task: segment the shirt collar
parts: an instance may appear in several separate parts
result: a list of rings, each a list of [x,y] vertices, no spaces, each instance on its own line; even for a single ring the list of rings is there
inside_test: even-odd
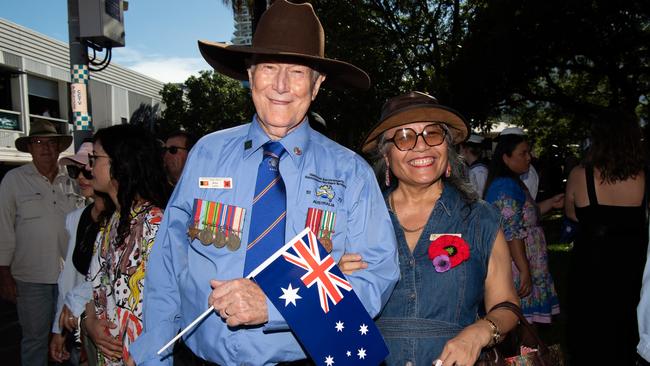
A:
[[[293,162],[298,165],[309,145],[310,136],[312,131],[306,116],[305,119],[299,124],[297,128],[281,139],[279,141],[283,146]],[[248,134],[244,143],[244,158],[247,159],[255,152],[262,147],[262,145],[271,140],[260,125],[256,114],[249,128]]]

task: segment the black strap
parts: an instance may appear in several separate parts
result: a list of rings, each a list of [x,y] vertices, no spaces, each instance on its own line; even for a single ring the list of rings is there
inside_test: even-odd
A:
[[[589,164],[585,166],[586,181],[589,201],[589,205],[597,206],[598,202],[595,189],[594,175],[593,166]]]

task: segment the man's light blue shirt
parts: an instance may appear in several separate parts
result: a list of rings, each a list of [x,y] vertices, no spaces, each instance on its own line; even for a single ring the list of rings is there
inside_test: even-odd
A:
[[[262,145],[270,140],[255,118],[250,124],[212,133],[201,139],[191,151],[181,178],[170,200],[147,265],[144,298],[144,330],[130,350],[138,365],[171,364],[170,349],[166,350],[162,358],[155,353],[182,329],[208,308],[211,279],[228,280],[242,277],[258,166],[262,159]],[[356,293],[372,317],[376,316],[388,299],[399,276],[395,237],[391,221],[372,170],[361,157],[311,129],[306,119],[295,130],[280,140],[286,151],[280,162],[280,171],[287,190],[287,218],[285,239],[290,239],[304,229],[309,207],[336,213],[332,255],[337,262],[344,253],[359,253],[368,264],[368,269],[358,271],[348,277]],[[214,311],[183,338],[185,343],[200,358],[223,365],[262,365],[307,358],[279,313],[267,299],[269,322],[261,326],[238,329],[229,328]],[[241,207],[246,210],[241,247],[236,251],[202,245],[198,239],[190,242],[187,229],[193,224],[192,213],[194,198]],[[232,189],[208,189],[199,187],[199,178],[206,177],[232,178]],[[325,198],[317,196],[317,190],[328,184],[334,193]]]

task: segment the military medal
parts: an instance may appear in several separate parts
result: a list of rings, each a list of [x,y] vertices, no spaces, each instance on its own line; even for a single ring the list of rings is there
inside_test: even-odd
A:
[[[228,236],[227,243],[227,248],[232,251],[235,251],[239,249],[241,245],[241,240],[233,233],[232,233]]]
[[[199,233],[199,229],[197,227],[197,223],[194,223],[188,230],[188,236],[189,236],[191,240],[196,240]]]
[[[307,215],[306,224],[305,226],[310,228],[323,246],[328,252],[332,252],[333,244],[331,237],[334,232],[336,213],[316,208],[309,208]]]
[[[201,243],[206,246],[210,245],[212,241],[212,232],[206,227],[199,232],[198,237]]]
[[[226,239],[225,235],[221,230],[217,230],[213,244],[216,248],[223,248],[226,244]]]

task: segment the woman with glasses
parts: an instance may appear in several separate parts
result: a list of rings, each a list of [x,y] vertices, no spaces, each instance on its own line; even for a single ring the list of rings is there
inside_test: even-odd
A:
[[[56,362],[62,362],[70,358],[72,352],[72,364],[79,364],[79,351],[75,348],[68,350],[65,345],[72,346],[73,334],[77,327],[79,317],[84,310],[86,303],[91,299],[92,291],[90,284],[85,281],[93,250],[94,243],[99,229],[99,222],[102,216],[111,211],[112,207],[105,207],[105,198],[94,191],[92,185],[92,175],[88,166],[88,154],[92,152],[92,142],[83,142],[75,156],[60,159],[60,164],[65,164],[68,175],[77,182],[80,194],[92,203],[67,215],[65,224],[68,235],[68,247],[64,265],[58,279],[58,296],[55,319],[52,329],[53,334],[50,343],[50,355]]]
[[[518,299],[511,280],[510,257],[495,210],[479,199],[465,179],[463,164],[453,146],[466,139],[468,132],[467,122],[458,112],[439,104],[434,97],[417,91],[389,99],[384,105],[380,121],[370,132],[363,145],[363,151],[373,156],[385,187],[385,201],[389,209],[397,239],[401,277],[377,322],[389,347],[388,365],[431,365],[439,360],[445,365],[474,365],[483,347],[497,343],[503,334],[515,327],[516,319],[514,313],[504,309],[491,310],[477,321],[477,315],[499,303],[507,301],[517,304]],[[366,265],[361,258],[344,258],[339,265],[345,273],[364,269]]]
[[[559,194],[539,203],[535,202],[525,185],[519,177],[529,170],[531,158],[529,145],[524,135],[500,135],[489,169],[485,189],[485,199],[496,207],[501,212],[503,228],[513,261],[512,270],[515,284],[520,298],[522,312],[529,322],[550,323],[553,315],[559,313],[559,304],[552,277],[548,268],[548,259],[545,236],[541,223],[541,216],[551,209],[563,207],[564,194]]]
[[[86,307],[85,325],[99,352],[100,364],[121,365],[129,361],[129,348],[142,331],[143,321],[142,309],[144,282],[147,260],[162,217],[162,211],[168,200],[170,189],[163,168],[160,145],[149,132],[139,127],[131,125],[119,125],[99,130],[93,138],[93,153],[89,155],[89,162],[92,169],[94,190],[107,193],[116,208],[112,216],[103,223],[95,245],[95,251],[91,260],[88,280],[92,282],[93,300]]]

